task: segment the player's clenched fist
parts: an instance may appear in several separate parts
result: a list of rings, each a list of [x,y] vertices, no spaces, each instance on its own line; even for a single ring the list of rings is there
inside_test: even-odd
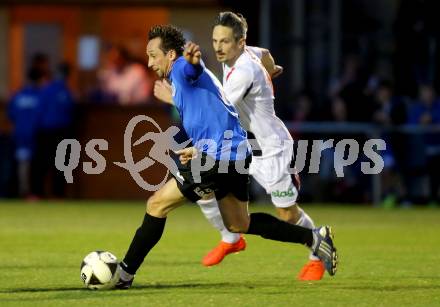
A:
[[[185,48],[183,54],[186,61],[190,63],[190,64],[197,65],[200,63],[201,55],[200,46],[192,42],[188,42],[185,46]]]
[[[164,79],[159,80],[155,81],[154,88],[153,92],[155,97],[160,100],[167,103],[173,104],[172,95],[172,90],[171,85]]]

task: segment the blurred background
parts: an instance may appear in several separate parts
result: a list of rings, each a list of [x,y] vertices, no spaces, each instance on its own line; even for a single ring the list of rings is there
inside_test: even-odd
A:
[[[440,103],[436,94],[440,86],[440,30],[435,21],[440,8],[440,2],[433,0],[261,0],[257,1],[201,0],[56,0],[34,1],[4,0],[0,3],[0,198],[24,198],[30,201],[49,198],[100,199],[144,199],[150,194],[137,186],[128,173],[112,164],[123,160],[123,135],[126,124],[134,115],[145,114],[154,118],[164,130],[177,122],[175,111],[159,103],[152,97],[152,88],[155,78],[147,69],[145,51],[148,29],[155,24],[172,23],[183,29],[187,38],[201,44],[206,65],[221,79],[221,68],[215,59],[211,44],[211,26],[215,16],[224,9],[242,13],[248,20],[248,44],[269,48],[278,64],[284,66],[284,75],[274,80],[277,114],[286,124],[296,140],[355,138],[362,145],[368,138],[384,138],[388,148],[382,154],[386,166],[380,175],[362,175],[359,164],[366,158],[361,155],[355,164],[346,168],[344,178],[337,178],[333,166],[334,149],[324,149],[319,174],[308,174],[307,164],[300,176],[303,181],[300,202],[326,202],[375,204],[387,207],[419,205],[438,207],[440,178]],[[63,175],[55,170],[54,159],[57,145],[63,138],[77,138],[82,146],[81,162],[74,173],[74,184],[66,184]],[[93,161],[83,152],[86,142],[97,137],[109,141],[109,149],[101,152],[107,161],[106,171],[100,175],[84,175],[81,163]],[[159,164],[141,173],[151,183],[160,181],[165,171]],[[265,200],[264,192],[255,185],[252,193],[255,200]],[[148,147],[134,152],[138,160],[144,156]]]

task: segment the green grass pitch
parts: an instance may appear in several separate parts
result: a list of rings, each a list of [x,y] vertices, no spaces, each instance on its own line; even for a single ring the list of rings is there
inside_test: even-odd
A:
[[[83,289],[79,276],[79,268],[82,258],[90,251],[101,249],[110,251],[122,258],[143,216],[144,208],[143,203],[89,202],[57,202],[33,204],[2,201],[0,207],[0,306],[440,306],[440,210],[428,209],[384,210],[362,206],[343,207],[339,206],[311,205],[304,206],[317,224],[329,224],[334,227],[336,244],[340,254],[339,272],[332,278],[327,275],[320,282],[300,282],[296,280],[297,273],[306,261],[308,251],[302,246],[265,240],[247,235],[248,248],[245,252],[227,257],[218,267],[206,268],[200,264],[201,257],[218,241],[219,235],[210,227],[196,206],[184,206],[171,214],[161,241],[147,258],[136,277],[134,287],[126,291],[92,291]],[[262,210],[273,212],[271,206],[253,206],[252,211]]]

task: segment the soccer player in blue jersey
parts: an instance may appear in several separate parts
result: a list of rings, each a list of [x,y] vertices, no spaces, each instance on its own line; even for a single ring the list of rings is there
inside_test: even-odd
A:
[[[253,157],[249,173],[266,191],[270,195],[279,217],[284,221],[311,229],[315,228],[314,223],[310,216],[299,207],[297,203],[299,185],[299,177],[293,176],[290,167],[293,152],[292,139],[288,130],[280,119],[276,115],[274,109],[274,94],[272,79],[282,73],[282,67],[276,65],[269,51],[258,47],[251,47],[246,45],[247,23],[242,15],[229,12],[222,12],[217,17],[214,23],[212,37],[213,45],[218,61],[222,63],[223,71],[223,87],[227,99],[236,109],[243,127],[248,131],[253,133],[259,152]],[[244,250],[246,246],[246,242],[240,234],[232,233],[227,230],[223,223],[220,210],[214,197],[210,199],[202,199],[197,202],[208,221],[221,233],[221,242],[203,258],[202,265],[211,266],[220,263],[226,255]],[[310,252],[308,262],[301,270],[298,276],[298,280],[320,280],[325,272],[324,264]],[[171,87],[166,81],[157,81],[154,88],[154,93],[157,98],[166,102],[172,102]]]
[[[187,199],[193,202],[205,197],[210,197],[214,193],[218,201],[225,226],[232,232],[259,235],[266,239],[303,244],[315,252],[324,263],[329,274],[335,275],[337,266],[337,258],[336,249],[333,244],[330,227],[324,226],[313,230],[287,223],[265,213],[248,213],[248,194],[249,174],[238,169],[239,165],[247,167],[252,159],[247,141],[246,133],[241,127],[235,110],[225,99],[220,83],[201,61],[200,47],[193,43],[186,44],[181,31],[172,25],[154,26],[149,32],[147,50],[149,68],[155,71],[160,78],[169,78],[173,89],[173,101],[180,115],[185,132],[192,140],[194,146],[177,151],[183,165],[189,168],[181,173],[185,181],[171,179],[148,199],[145,217],[142,224],[137,230],[123,261],[120,263],[121,275],[116,287],[124,290],[131,286],[136,272],[149,252],[161,238],[168,213],[181,205]],[[212,161],[212,168],[201,171],[198,181],[190,164],[199,157],[206,163]]]

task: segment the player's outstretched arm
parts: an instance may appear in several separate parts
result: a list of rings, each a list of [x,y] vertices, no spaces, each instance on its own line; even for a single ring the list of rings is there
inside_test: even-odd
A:
[[[204,68],[201,63],[201,53],[200,48],[196,43],[188,42],[185,47],[183,55],[187,63],[184,67],[184,74],[186,79],[192,81],[197,80],[202,73]]]
[[[247,46],[259,56],[263,66],[264,66],[267,71],[271,77],[272,79],[277,77],[283,73],[283,67],[278,65],[276,65],[275,61],[270,52],[268,49],[257,47],[255,47]]]
[[[184,52],[183,53],[184,57],[187,61],[189,63],[193,65],[198,65],[200,64],[201,56],[200,46],[192,42],[188,42],[185,46]]]
[[[172,93],[172,88],[170,84],[164,79],[160,80],[155,81],[154,88],[154,96],[159,100],[166,103],[173,104]]]
[[[266,69],[271,77],[271,78],[275,78],[282,74],[283,70],[283,67],[275,64],[275,61],[271,54],[269,50],[263,48],[262,52],[262,56],[261,60],[263,65]]]

